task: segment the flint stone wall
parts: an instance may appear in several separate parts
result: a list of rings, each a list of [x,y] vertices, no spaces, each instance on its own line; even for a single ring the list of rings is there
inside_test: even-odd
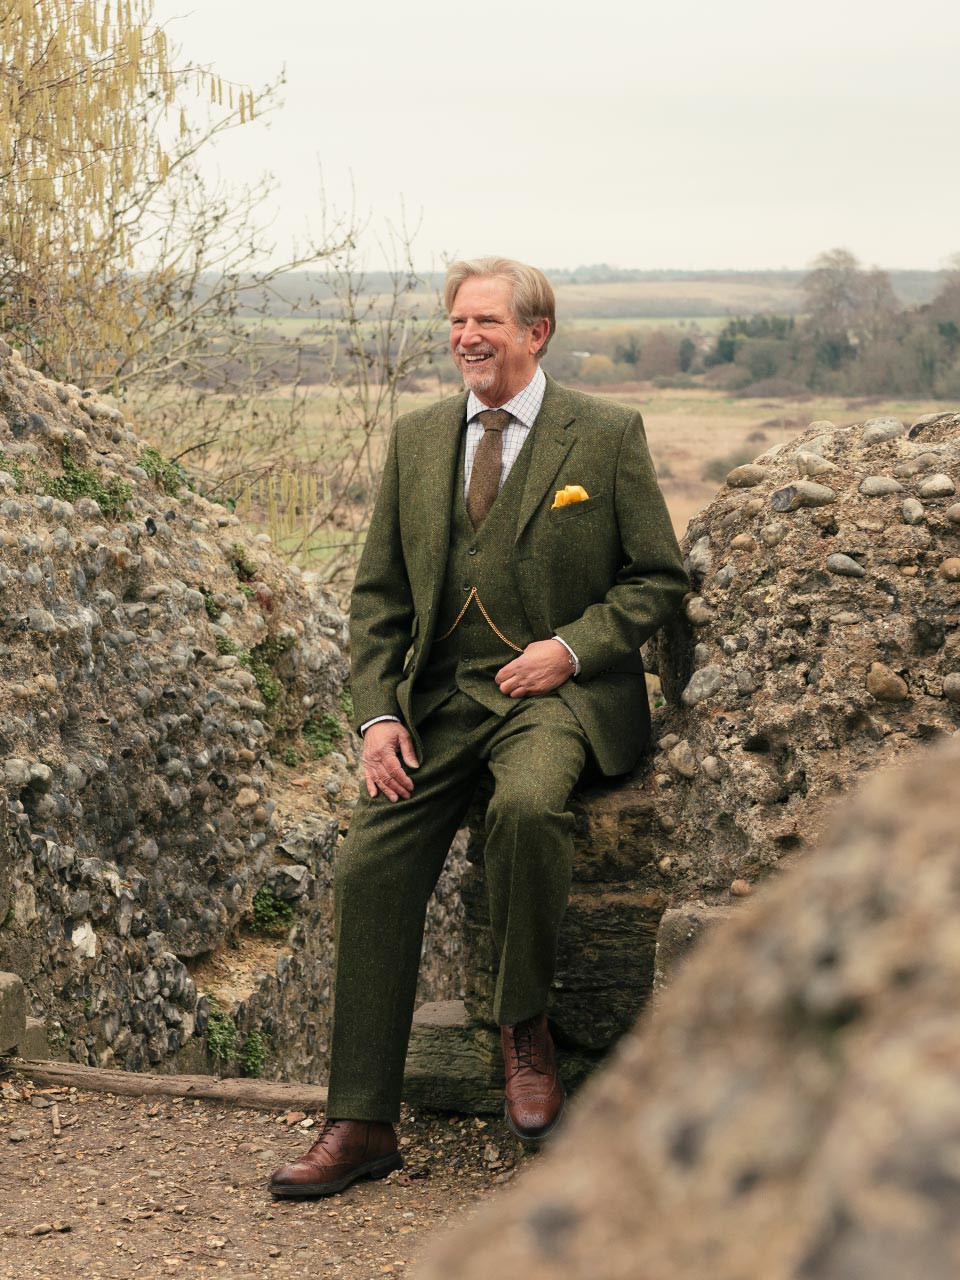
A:
[[[956,939],[960,900],[960,791],[960,739],[918,749],[909,769],[883,774],[850,803],[822,852],[805,859],[711,931],[676,979],[666,1000],[625,1039],[610,1066],[593,1078],[571,1110],[569,1127],[535,1170],[442,1242],[417,1273],[421,1280],[523,1275],[530,1280],[745,1280],[838,1280],[848,1278],[953,1280],[960,1248],[957,1159],[960,1142],[960,1028],[955,1014],[960,962]]]
[[[654,714],[654,751],[632,777],[578,796],[573,893],[561,936],[560,963],[549,1011],[568,1050],[595,1054],[609,1048],[631,1024],[652,991],[660,917],[669,909],[661,950],[661,981],[684,948],[681,937],[750,893],[766,876],[815,844],[832,809],[863,774],[960,727],[960,413],[922,418],[910,428],[888,417],[840,429],[824,421],[731,474],[717,498],[692,521],[682,544],[693,587],[681,616],[648,647],[648,666],[659,673],[666,704]],[[493,971],[482,872],[482,821],[473,821],[474,859],[464,890],[466,909],[464,957],[467,1013],[478,1030],[489,1023]],[[693,922],[678,920],[675,911],[687,909]]]
[[[748,886],[815,842],[832,807],[863,775],[926,741],[957,731],[960,719],[960,414],[946,413],[919,420],[911,429],[891,417],[843,428],[815,422],[804,434],[732,472],[716,500],[690,523],[683,545],[694,586],[680,622],[659,637],[657,666],[668,704],[645,783],[669,832],[662,842],[661,869],[671,902]]]
[[[269,882],[296,910],[291,949],[238,1013],[242,1033],[264,1029],[271,1037],[267,1073],[301,1069],[313,1081],[325,1071],[330,959],[329,868],[344,812],[335,797],[353,769],[354,742],[347,727],[324,794],[304,796],[304,809],[316,816],[283,840],[275,819],[275,768],[270,752],[313,717],[342,716],[339,699],[347,672],[345,620],[319,585],[274,555],[265,536],[252,537],[232,513],[185,488],[116,410],[91,393],[48,380],[0,341],[0,789],[0,967],[24,980],[30,1013],[45,1018],[54,1051],[84,1063],[163,1069],[202,1057],[208,1009],[189,972],[193,961],[229,946],[257,888]],[[460,905],[442,891],[434,910],[424,995],[452,994],[444,926]]]

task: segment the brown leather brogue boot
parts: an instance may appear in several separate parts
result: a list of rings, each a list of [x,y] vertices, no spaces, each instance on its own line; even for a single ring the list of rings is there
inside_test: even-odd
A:
[[[564,1087],[557,1073],[554,1045],[547,1024],[546,1013],[541,1014],[514,1025],[500,1027],[506,1079],[506,1114],[510,1128],[517,1137],[526,1142],[540,1142],[552,1132],[561,1118],[565,1099]]]
[[[274,1198],[315,1198],[339,1193],[355,1181],[364,1178],[379,1179],[402,1167],[403,1161],[397,1150],[397,1142],[393,1126],[389,1123],[347,1120],[326,1119],[317,1140],[305,1155],[275,1171],[270,1180],[269,1189]]]

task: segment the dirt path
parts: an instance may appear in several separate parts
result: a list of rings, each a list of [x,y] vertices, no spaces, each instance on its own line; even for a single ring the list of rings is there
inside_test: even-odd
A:
[[[264,1189],[271,1169],[305,1150],[321,1119],[316,1115],[266,1113],[177,1099],[134,1099],[62,1089],[42,1090],[13,1074],[0,1083],[0,1279],[5,1280],[102,1280],[127,1280],[131,1277],[236,1277],[294,1275],[361,1280],[407,1275],[432,1236],[449,1221],[462,1217],[477,1200],[513,1178],[526,1157],[501,1121],[405,1112],[399,1133],[406,1167],[381,1182],[358,1184],[339,1197],[303,1202],[274,1202]],[[55,1113],[62,1132],[54,1136]]]

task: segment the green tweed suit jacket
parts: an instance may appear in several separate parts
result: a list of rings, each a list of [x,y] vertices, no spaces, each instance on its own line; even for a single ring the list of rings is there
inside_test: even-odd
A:
[[[580,721],[601,771],[613,775],[633,768],[648,738],[650,722],[640,647],[678,607],[688,585],[677,543],[648,452],[640,414],[605,399],[567,390],[548,378],[542,408],[533,428],[532,449],[514,540],[503,548],[503,572],[514,576],[533,634],[540,640],[559,634],[577,653],[582,671],[557,691]],[[398,715],[419,742],[410,714],[411,692],[429,659],[446,563],[460,444],[465,424],[467,396],[463,393],[400,418],[392,434],[379,493],[358,572],[351,605],[351,682],[358,725],[379,715]],[[556,489],[580,484],[590,496],[581,502],[551,510]]]

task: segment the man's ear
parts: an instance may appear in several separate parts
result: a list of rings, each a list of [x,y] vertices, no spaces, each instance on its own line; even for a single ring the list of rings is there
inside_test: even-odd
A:
[[[531,354],[537,354],[550,336],[550,322],[545,316],[534,322],[529,331],[529,350]]]

